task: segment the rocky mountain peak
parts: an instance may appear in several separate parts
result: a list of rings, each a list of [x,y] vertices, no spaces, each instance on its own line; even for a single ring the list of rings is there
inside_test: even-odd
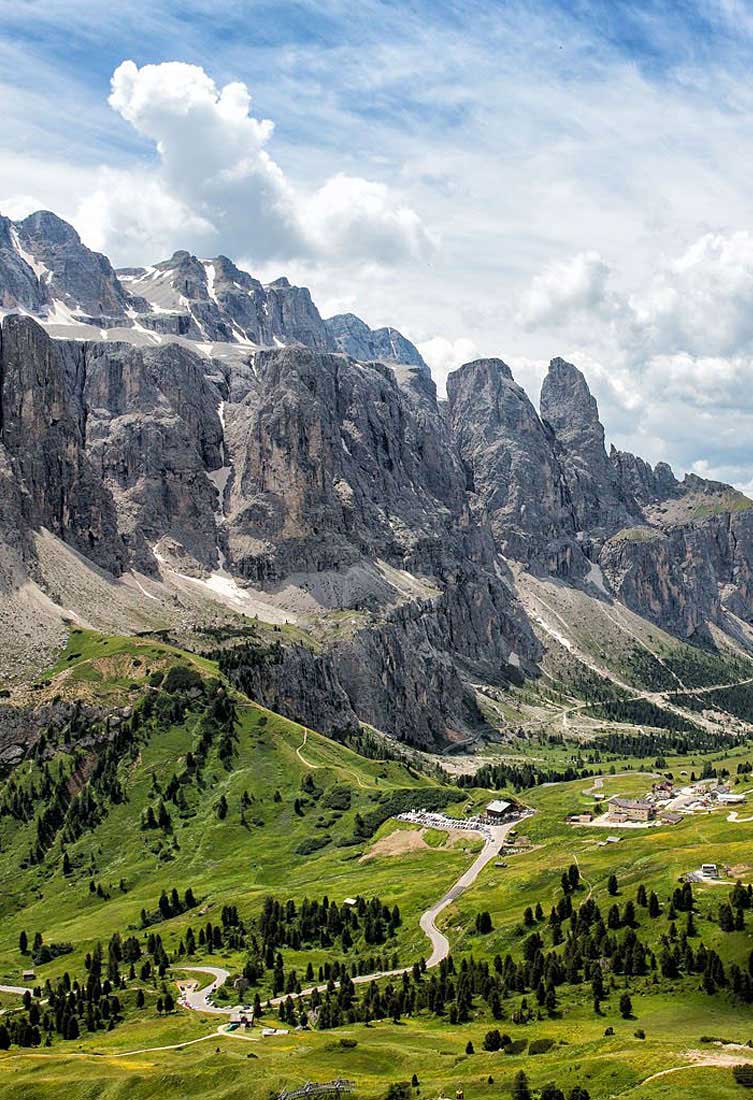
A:
[[[610,462],[616,472],[624,493],[635,500],[640,505],[644,507],[650,504],[666,500],[678,494],[680,487],[669,465],[659,462],[654,469],[645,460],[628,452],[619,451],[612,445],[610,452]]]
[[[81,245],[80,237],[74,227],[50,211],[42,210],[29,215],[18,223],[25,236],[36,241],[42,241],[49,244],[66,244]]]
[[[557,356],[552,360],[542,386],[540,404],[542,418],[553,432],[558,456],[569,491],[579,531],[607,531],[621,527],[641,514],[639,506],[629,489],[622,482],[620,472],[606,453],[604,429],[599,418],[598,405],[589,388],[583,373],[571,363]]]
[[[460,387],[470,384],[476,391],[490,386],[493,390],[504,379],[514,382],[512,371],[502,359],[491,357],[470,361],[448,375],[447,384],[448,397],[452,403],[451,392],[457,392]]]
[[[562,358],[557,357],[551,360],[541,391],[540,406],[542,418],[551,426],[557,437],[564,445],[575,446],[582,450],[586,448],[604,451],[604,431],[599,418],[598,405],[590,390],[583,373],[576,367]]]
[[[431,372],[415,345],[394,328],[390,327],[372,329],[361,319],[352,312],[333,316],[324,322],[325,326],[334,346],[342,352],[362,361],[380,361],[418,367],[429,377]]]
[[[672,495],[676,491],[679,484],[671,467],[668,463],[661,461],[654,466],[654,474],[657,484],[658,491],[664,496]]]
[[[6,308],[20,307],[45,314],[75,311],[94,318],[123,316],[126,307],[127,297],[107,257],[88,249],[72,226],[49,211],[39,211],[14,224],[3,218],[4,230],[0,235],[0,299]]]
[[[501,359],[487,358],[468,363],[448,376],[447,387],[450,424],[466,471],[468,488],[473,492],[474,511],[491,525],[496,544],[505,555],[555,573],[582,573],[581,554],[575,540],[575,526],[565,481],[555,453],[551,433],[542,422],[524,390],[515,381],[509,367]]]

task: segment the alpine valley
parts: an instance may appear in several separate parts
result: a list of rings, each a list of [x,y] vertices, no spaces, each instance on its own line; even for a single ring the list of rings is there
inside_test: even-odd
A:
[[[737,489],[606,447],[597,404],[578,365],[552,358],[536,407],[501,358],[460,365],[440,400],[429,369],[411,340],[392,328],[372,329],[352,313],[322,318],[308,291],[281,277],[266,285],[224,256],[201,259],[184,250],[158,263],[118,270],[55,214],[43,210],[17,222],[0,216],[0,1057],[5,1097],[264,1098],[319,1084],[367,1100],[449,1096],[586,1100],[733,1097],[753,1080],[753,861],[749,794],[753,767],[753,502]]]

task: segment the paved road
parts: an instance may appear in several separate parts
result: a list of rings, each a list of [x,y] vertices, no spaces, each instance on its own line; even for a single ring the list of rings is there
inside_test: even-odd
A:
[[[222,968],[202,965],[178,968],[187,971],[207,975],[212,979],[209,983],[199,988],[197,981],[191,981],[179,982],[180,1000],[185,1006],[195,1010],[216,1014],[225,1014],[231,1012],[232,1008],[222,1007],[216,1007],[210,1004],[208,997],[224,984],[230,972]]]
[[[486,827],[493,833],[485,842],[484,846],[474,862],[460,877],[438,902],[422,914],[419,922],[420,926],[431,942],[432,952],[427,962],[427,968],[436,966],[448,955],[450,946],[447,938],[436,926],[436,919],[439,914],[462,894],[476,879],[483,868],[498,855],[500,846],[510,832],[520,822],[514,821],[503,825]]]
[[[23,996],[26,992],[33,993],[33,989],[24,986],[0,985],[0,992],[14,994],[21,996]]]
[[[519,824],[520,819],[501,825],[484,826],[491,835],[485,838],[484,846],[472,864],[437,902],[421,915],[419,923],[431,944],[432,949],[426,968],[436,967],[449,953],[450,947],[448,939],[436,926],[436,917],[463,893],[476,879],[483,868],[498,855],[500,846],[510,831]],[[216,1014],[231,1014],[237,1006],[228,1007],[212,1006],[207,998],[223,984],[230,973],[223,968],[197,965],[179,969],[209,975],[212,980],[200,989],[196,981],[179,982],[181,1004],[191,1009]],[[407,967],[401,967],[394,970],[382,971],[353,978],[354,984],[362,984],[383,978],[401,975]],[[316,989],[325,990],[327,982],[301,990],[301,996],[309,995]],[[287,994],[270,999],[273,1006],[281,1003],[287,998]]]

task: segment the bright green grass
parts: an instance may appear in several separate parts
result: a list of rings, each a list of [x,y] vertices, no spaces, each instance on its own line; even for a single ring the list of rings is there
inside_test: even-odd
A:
[[[588,1006],[574,1006],[566,1017],[513,1029],[514,1037],[555,1039],[555,1047],[545,1055],[486,1053],[481,1048],[488,1022],[471,1023],[455,1029],[433,1019],[345,1027],[333,1032],[291,1034],[254,1042],[213,1035],[217,1021],[188,1021],[182,1012],[169,1021],[146,1016],[90,1043],[57,1045],[52,1051],[16,1052],[0,1055],[0,1069],[5,1069],[3,1095],[15,1100],[32,1096],[47,1100],[67,1092],[79,1098],[150,1100],[155,1096],[210,1096],[219,1100],[262,1100],[273,1090],[296,1086],[309,1079],[324,1081],[343,1075],[357,1082],[357,1096],[370,1100],[383,1096],[389,1081],[408,1080],[416,1072],[423,1096],[452,1096],[460,1086],[469,1100],[507,1097],[514,1074],[522,1067],[535,1087],[553,1079],[568,1091],[575,1084],[584,1084],[594,1098],[621,1097],[644,1100],[690,1095],[695,1100],[741,1096],[728,1069],[695,1067],[642,1086],[644,1079],[671,1066],[691,1064],[690,1050],[706,1056],[719,1050],[699,1043],[701,1035],[711,1032],[742,1039],[749,1030],[736,1012],[696,994],[683,999],[683,1036],[678,1035],[677,1002],[661,995],[646,999],[634,1021],[623,1021],[611,1003],[597,1020]],[[208,1039],[177,1051],[127,1054],[153,1045],[185,1042],[204,1033]],[[356,1048],[343,1049],[340,1038],[356,1039]],[[634,1037],[638,1025],[646,1031],[646,1041]],[[465,1055],[467,1040],[472,1040],[476,1054]],[[616,1030],[613,1037],[603,1037],[608,1024]]]
[[[33,827],[0,818],[0,982],[17,983],[27,962],[18,954],[18,932],[41,930],[47,942],[71,940],[75,951],[37,970],[38,978],[82,971],[83,956],[97,940],[138,925],[140,909],[154,909],[162,887],[192,887],[206,915],[189,913],[154,926],[172,951],[187,926],[218,919],[222,904],[236,904],[245,919],[257,914],[267,893],[279,898],[373,896],[400,907],[404,924],[386,950],[408,965],[429,948],[417,925],[420,914],[467,868],[479,843],[473,839],[447,847],[442,830],[424,832],[425,848],[364,859],[381,838],[412,826],[389,820],[372,839],[353,847],[336,847],[337,839],[352,836],[355,813],[368,814],[377,792],[413,787],[420,806],[421,790],[432,783],[394,762],[371,761],[317,734],[296,725],[247,702],[240,708],[238,751],[230,771],[210,756],[202,788],[190,788],[185,821],[172,813],[177,849],[138,827],[155,776],[163,787],[193,743],[195,716],[152,737],[123,777],[129,801],[113,808],[100,826],[67,848],[75,869],[69,880],[62,876],[57,845],[41,867],[19,870]],[[523,1066],[536,1087],[553,1078],[566,1091],[576,1083],[587,1085],[594,1100],[623,1095],[640,1100],[738,1096],[729,1069],[696,1067],[641,1085],[650,1074],[691,1061],[687,1050],[710,1051],[698,1042],[705,1033],[744,1042],[753,1035],[753,1014],[722,995],[709,999],[691,978],[678,981],[673,994],[640,978],[631,983],[636,1021],[622,1021],[617,1011],[621,978],[600,1019],[594,1016],[587,987],[560,989],[562,1016],[517,1028],[506,1020],[497,1025],[517,1038],[553,1037],[557,1045],[545,1056],[482,1054],[483,1035],[494,1024],[486,1015],[458,1028],[433,1018],[354,1026],[321,1033],[302,1032],[256,1042],[214,1035],[219,1020],[180,1009],[166,1019],[156,1016],[156,990],[148,986],[147,1012],[137,1014],[130,991],[124,995],[126,1020],[114,1030],[44,1049],[0,1054],[4,1097],[46,1100],[63,1094],[99,1100],[201,1097],[266,1099],[270,1091],[345,1074],[358,1082],[358,1096],[371,1100],[383,1096],[388,1082],[419,1075],[422,1097],[449,1096],[461,1085],[468,1099],[506,1096],[514,1071]],[[441,916],[455,956],[520,952],[522,911],[541,900],[546,914],[559,893],[561,872],[577,859],[584,882],[581,899],[592,889],[604,913],[610,903],[605,886],[611,871],[619,876],[622,905],[642,880],[665,900],[681,873],[706,861],[753,864],[753,823],[730,824],[723,813],[687,820],[677,826],[625,831],[619,845],[598,847],[608,830],[569,827],[566,814],[592,805],[590,779],[524,791],[522,798],[536,813],[518,831],[531,840],[531,850],[509,857],[507,869],[489,864],[473,887]],[[100,657],[137,656],[147,669],[184,660],[215,676],[215,665],[146,639],[103,638],[86,632],[76,635],[47,680],[98,667]],[[322,790],[345,784],[352,790],[352,807],[326,827],[333,843],[309,857],[295,853],[302,840],[320,833],[316,820],[332,815],[317,802],[297,817],[292,807],[307,773]],[[700,936],[727,961],[745,959],[753,946],[753,916],[744,932],[724,935],[710,919],[726,889],[696,887]],[[604,776],[603,794],[641,795],[652,777],[632,769],[628,775]],[[458,817],[482,808],[492,792],[472,789],[447,812]],[[284,952],[286,968],[318,967],[329,956],[320,951]],[[654,946],[668,925],[665,916],[651,922],[639,908],[639,935]],[[220,953],[195,957],[236,971],[243,956]],[[495,929],[485,937],[475,933],[475,915],[488,909]],[[90,866],[112,896],[106,902],[89,893]],[[146,1047],[184,1043],[204,1040],[181,1050],[131,1054]],[[239,822],[242,791],[253,799],[246,828]],[[222,793],[228,798],[229,816],[220,822],[213,808]],[[357,1039],[357,1048],[344,1050],[340,1038]],[[742,750],[725,758],[729,766],[745,756]],[[648,1033],[645,1042],[633,1036],[638,1025]],[[103,687],[117,693],[122,685],[107,680]],[[681,762],[700,770],[702,757]],[[464,1055],[469,1038],[478,1053]],[[614,1026],[615,1036],[604,1038],[605,1026]],[[13,998],[2,997],[0,1008],[12,1006]]]

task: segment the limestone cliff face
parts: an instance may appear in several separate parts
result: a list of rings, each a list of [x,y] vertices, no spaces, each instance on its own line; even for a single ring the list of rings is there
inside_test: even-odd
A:
[[[586,562],[576,540],[575,511],[562,466],[558,460],[552,431],[543,424],[523,389],[515,383],[509,367],[498,358],[471,362],[449,376],[447,386],[450,425],[466,472],[466,481],[477,517],[490,523],[497,545],[504,555],[556,574],[575,575],[586,571]]]
[[[242,574],[262,581],[294,571],[342,568],[365,556],[401,564],[418,561],[442,540],[465,506],[462,476],[433,394],[408,377],[402,389],[394,372],[381,364],[359,364],[343,356],[300,349],[283,349],[256,355],[257,378],[241,404],[228,410],[229,451],[234,470],[228,508],[230,558]]]
[[[599,555],[599,564],[614,593],[635,611],[682,638],[702,638],[707,634],[706,623],[715,623],[725,629],[734,628],[728,617],[727,612],[747,622],[753,622],[753,511],[719,513],[705,518],[662,528],[630,528],[605,542]]]
[[[373,330],[353,313],[335,315],[324,322],[327,331],[337,349],[354,358],[364,361],[374,360],[418,367],[430,378],[429,369],[415,345],[395,329],[390,327],[385,327]]]
[[[84,411],[78,399],[82,383],[84,357],[82,346],[54,343],[33,320],[13,314],[4,320],[0,340],[0,437],[2,441],[4,477],[9,486],[10,511],[23,514],[26,531],[45,526],[95,562],[116,574],[123,569],[127,555],[117,530],[115,506],[111,496],[93,468],[86,451],[86,427]]]
[[[134,557],[143,567],[149,567],[151,555],[145,549],[165,537],[180,544],[199,564],[216,569],[218,562],[216,516],[219,506],[217,489],[207,474],[223,466],[222,440],[223,433],[218,414],[220,393],[205,377],[205,362],[192,352],[175,344],[143,351],[124,344],[86,345],[86,380],[81,398],[87,411],[87,449],[92,464],[116,502],[120,530]]]
[[[222,428],[218,415],[220,392],[204,377],[206,364],[191,352],[174,344],[141,352],[127,344],[91,344],[51,340],[32,319],[11,315],[4,320],[0,349],[2,472],[8,486],[6,515],[22,512],[21,532],[45,527],[115,575],[132,564],[152,571],[156,566],[150,547],[164,537],[177,542],[199,563],[214,569],[218,563],[216,522],[219,494],[208,473],[223,466]]]
[[[560,358],[554,358],[542,386],[540,405],[542,419],[554,433],[557,454],[572,503],[578,531],[610,531],[623,525],[638,514],[637,504],[626,493],[605,450],[604,430],[599,419],[598,407],[582,373],[573,365]]]

